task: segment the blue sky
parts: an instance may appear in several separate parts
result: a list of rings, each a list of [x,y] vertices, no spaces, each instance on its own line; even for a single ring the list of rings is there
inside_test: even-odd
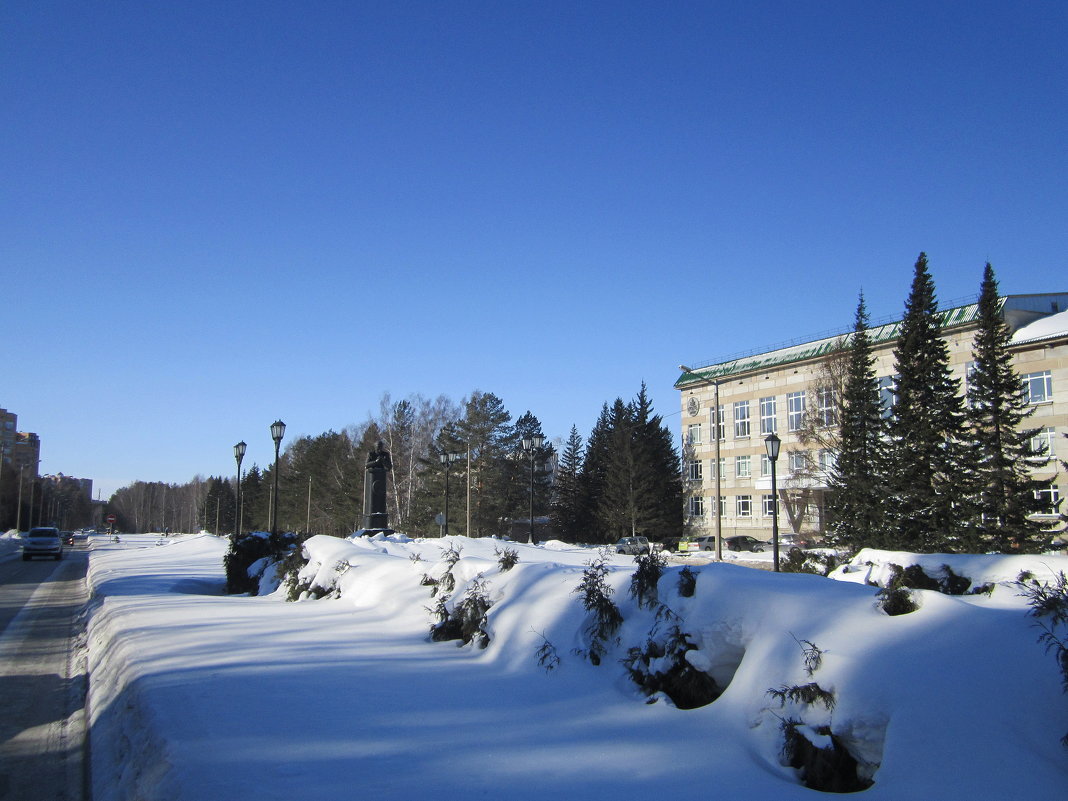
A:
[[[900,314],[918,252],[927,251],[941,302],[973,296],[989,259],[1006,293],[1067,291],[1068,5],[1063,3],[595,2],[13,2],[0,6],[0,254],[7,302],[0,404],[42,437],[42,471],[93,478],[105,495],[133,479],[185,482],[195,475],[233,473],[232,443],[249,442],[246,465],[272,458],[269,423],[285,419],[288,440],[365,421],[383,394],[464,397],[476,389],[498,394],[515,417],[532,410],[550,438],[589,432],[604,401],[633,397],[644,380],[658,410],[677,427],[676,367],[849,326],[861,288],[874,318]]]

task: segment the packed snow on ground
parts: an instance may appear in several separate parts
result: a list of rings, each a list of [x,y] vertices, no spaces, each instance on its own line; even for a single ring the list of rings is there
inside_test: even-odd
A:
[[[812,799],[793,768],[782,765],[782,719],[794,719],[817,742],[816,727],[829,725],[875,778],[866,799],[1058,798],[1068,786],[1068,750],[1058,741],[1068,730],[1068,701],[1055,660],[1037,641],[1038,631],[1013,583],[1024,569],[1043,581],[1068,568],[1067,557],[956,557],[864,552],[834,580],[719,563],[695,564],[695,595],[679,596],[680,564],[671,564],[659,582],[659,598],[697,647],[687,658],[726,689],[717,701],[697,709],[679,710],[664,696],[646,697],[629,678],[620,659],[658,630],[653,610],[640,608],[628,593],[635,565],[630,558],[607,553],[608,579],[625,620],[608,657],[597,667],[574,653],[587,647],[587,614],[575,590],[594,551],[552,542],[539,546],[479,539],[411,540],[405,537],[311,538],[304,547],[310,561],[301,577],[330,592],[320,600],[285,601],[285,589],[256,597],[223,596],[225,539],[204,535],[178,540],[128,538],[93,550],[88,574],[93,596],[88,633],[93,794],[96,800],[135,799],[256,801],[341,798],[634,799]],[[487,648],[429,640],[431,589],[421,579],[441,576],[443,547],[450,544],[460,552],[454,601],[480,577],[490,600]],[[991,594],[955,597],[922,590],[919,611],[891,618],[878,607],[875,588],[865,584],[889,564],[912,560],[996,584]],[[777,701],[767,691],[813,682],[835,695],[834,708]],[[806,674],[802,645],[807,641],[822,651],[822,666]],[[502,573],[496,550],[516,550],[519,564]]]

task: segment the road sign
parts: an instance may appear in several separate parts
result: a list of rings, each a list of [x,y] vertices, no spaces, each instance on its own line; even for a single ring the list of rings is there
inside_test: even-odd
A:
[[[113,523],[117,522],[117,518],[115,514],[109,514],[106,518],[106,522],[110,524],[115,524]]]

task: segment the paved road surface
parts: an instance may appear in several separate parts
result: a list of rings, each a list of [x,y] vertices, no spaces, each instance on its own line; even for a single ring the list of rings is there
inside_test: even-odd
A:
[[[81,634],[84,621],[79,617],[87,599],[85,581],[88,553],[78,548],[67,550],[62,561],[38,560],[23,562],[16,553],[0,557],[0,800],[5,801],[83,801],[87,798],[84,707],[87,676]]]

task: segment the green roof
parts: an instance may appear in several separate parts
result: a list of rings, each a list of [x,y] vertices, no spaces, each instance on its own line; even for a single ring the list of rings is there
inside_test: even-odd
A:
[[[815,359],[848,348],[854,332],[850,331],[838,335],[749,355],[698,368],[691,372],[683,372],[673,385],[679,389],[690,384]],[[978,318],[978,305],[974,303],[937,312],[939,328],[951,328],[974,323]],[[874,346],[898,340],[902,321],[896,321],[868,329],[868,336]]]

